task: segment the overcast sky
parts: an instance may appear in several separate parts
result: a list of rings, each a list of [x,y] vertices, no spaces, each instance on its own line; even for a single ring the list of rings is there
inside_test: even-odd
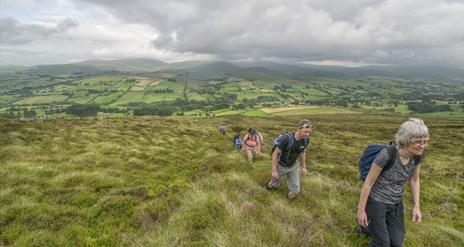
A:
[[[129,0],[0,0],[1,29],[0,63],[25,65],[67,63],[93,59],[147,58],[171,62],[189,60],[210,60],[301,62],[342,65],[395,64],[430,65],[463,67],[464,53],[464,0],[233,0]]]

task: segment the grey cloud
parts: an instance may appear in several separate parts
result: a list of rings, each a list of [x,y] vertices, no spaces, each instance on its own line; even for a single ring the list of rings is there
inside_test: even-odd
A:
[[[73,28],[76,28],[79,24],[78,20],[66,19],[58,23],[57,23],[55,27],[50,27],[42,25],[36,24],[32,24],[21,22],[14,18],[10,17],[4,17],[6,18],[1,18],[0,23],[1,27],[0,34],[0,42],[7,44],[23,44],[33,42],[39,40],[43,40],[48,38],[52,35],[60,34],[65,32]]]
[[[60,33],[66,32],[67,31],[71,29],[77,28],[79,25],[79,21],[71,19],[66,19],[58,23],[56,27],[55,32]]]
[[[456,27],[456,23],[462,23],[463,2],[455,0],[436,1],[428,0],[392,1],[388,0],[358,0],[346,1],[330,0],[294,1],[240,0],[233,2],[223,0],[173,1],[159,1],[137,0],[130,1],[77,0],[102,6],[118,18],[129,22],[149,24],[160,31],[160,37],[151,43],[157,48],[178,52],[185,52],[209,54],[227,59],[262,58],[271,58],[293,60],[335,59],[340,60],[368,61],[379,63],[428,63],[446,60],[451,64],[458,64],[461,59],[457,51],[451,51],[463,43],[463,30]],[[177,39],[171,38],[175,32]]]
[[[159,48],[167,50],[171,50],[175,41],[173,37],[171,35],[167,35],[163,34],[156,39],[152,42],[152,45]]]
[[[2,0],[0,3],[1,8],[4,10],[9,9],[7,10],[12,10],[33,11],[37,11],[41,9],[49,9],[55,5],[59,0],[20,0],[22,1],[14,0]]]
[[[97,23],[101,24],[103,32],[96,34],[85,29],[79,29],[82,35],[90,40],[109,37],[110,43],[104,44],[109,47],[118,42],[122,48],[125,41],[116,41],[114,33],[124,29],[113,24],[120,23],[122,27],[132,23],[136,27],[148,27],[155,32],[147,50],[168,54],[187,54],[224,59],[242,59],[300,61],[342,60],[370,63],[419,63],[455,65],[461,66],[464,29],[464,3],[460,0],[342,0],[238,0],[234,1],[222,0],[75,0],[45,0],[57,6],[73,5],[78,14],[79,18],[86,16],[92,19],[91,25]],[[2,18],[2,43],[16,44],[49,39],[53,36],[57,39],[65,37],[58,36],[80,24],[70,18],[52,27],[25,23],[18,18]],[[12,0],[5,0],[10,11],[14,7],[26,9],[38,5],[39,0],[32,0],[19,4]],[[91,49],[105,50],[105,46],[98,42]],[[136,40],[143,41],[153,36],[149,36]],[[117,21],[108,23],[112,16]]]

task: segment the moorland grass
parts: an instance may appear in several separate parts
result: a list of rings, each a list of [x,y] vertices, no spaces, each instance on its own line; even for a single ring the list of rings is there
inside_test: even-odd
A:
[[[370,143],[387,143],[392,139],[400,123],[407,118],[403,114],[326,114],[322,115],[257,117],[233,116],[213,118],[139,118],[28,121],[0,121],[0,245],[27,246],[364,246],[369,240],[353,233],[360,184],[356,164],[362,150]],[[463,189],[464,125],[462,119],[425,117],[433,138],[421,171],[421,203],[423,223],[414,226],[411,222],[409,188],[405,194],[406,246],[462,246],[464,242],[464,193]],[[290,203],[285,197],[286,185],[272,192],[263,188],[270,175],[270,143],[281,130],[293,130],[294,125],[302,117],[310,118],[316,127],[307,155],[309,174],[302,179],[302,196]],[[244,133],[251,126],[256,128],[265,136],[264,154],[250,166],[243,156],[232,148],[232,136],[238,132]],[[226,136],[218,135],[217,126],[222,122],[226,124],[228,132]]]

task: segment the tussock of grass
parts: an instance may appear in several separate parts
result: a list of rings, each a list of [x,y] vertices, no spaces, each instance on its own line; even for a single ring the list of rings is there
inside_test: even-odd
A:
[[[144,118],[56,120],[38,122],[0,121],[0,239],[0,245],[27,246],[363,246],[369,241],[353,234],[359,186],[357,162],[363,149],[370,143],[388,143],[405,117],[397,114],[387,115],[330,115],[255,117],[235,116],[205,119],[163,118]],[[421,205],[424,223],[414,226],[410,221],[410,194],[408,188],[405,194],[405,218],[407,230],[405,246],[463,246],[464,213],[461,206],[464,202],[463,180],[464,126],[460,119],[426,118],[432,134],[432,143],[421,171]],[[281,130],[293,130],[293,124],[303,117],[312,119],[316,127],[307,155],[309,174],[301,180],[302,195],[290,203],[286,198],[286,180],[278,190],[268,191],[263,187],[270,178],[271,165],[270,144]],[[232,138],[235,133],[244,133],[250,127],[256,127],[265,137],[264,153],[250,165],[243,154],[232,149]],[[223,122],[229,128],[226,136],[218,135],[217,126]]]

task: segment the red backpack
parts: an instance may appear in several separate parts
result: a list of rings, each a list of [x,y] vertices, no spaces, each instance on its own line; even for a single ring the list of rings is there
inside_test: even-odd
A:
[[[245,142],[246,145],[252,147],[254,147],[258,144],[256,132],[255,134],[249,134],[246,141]]]

